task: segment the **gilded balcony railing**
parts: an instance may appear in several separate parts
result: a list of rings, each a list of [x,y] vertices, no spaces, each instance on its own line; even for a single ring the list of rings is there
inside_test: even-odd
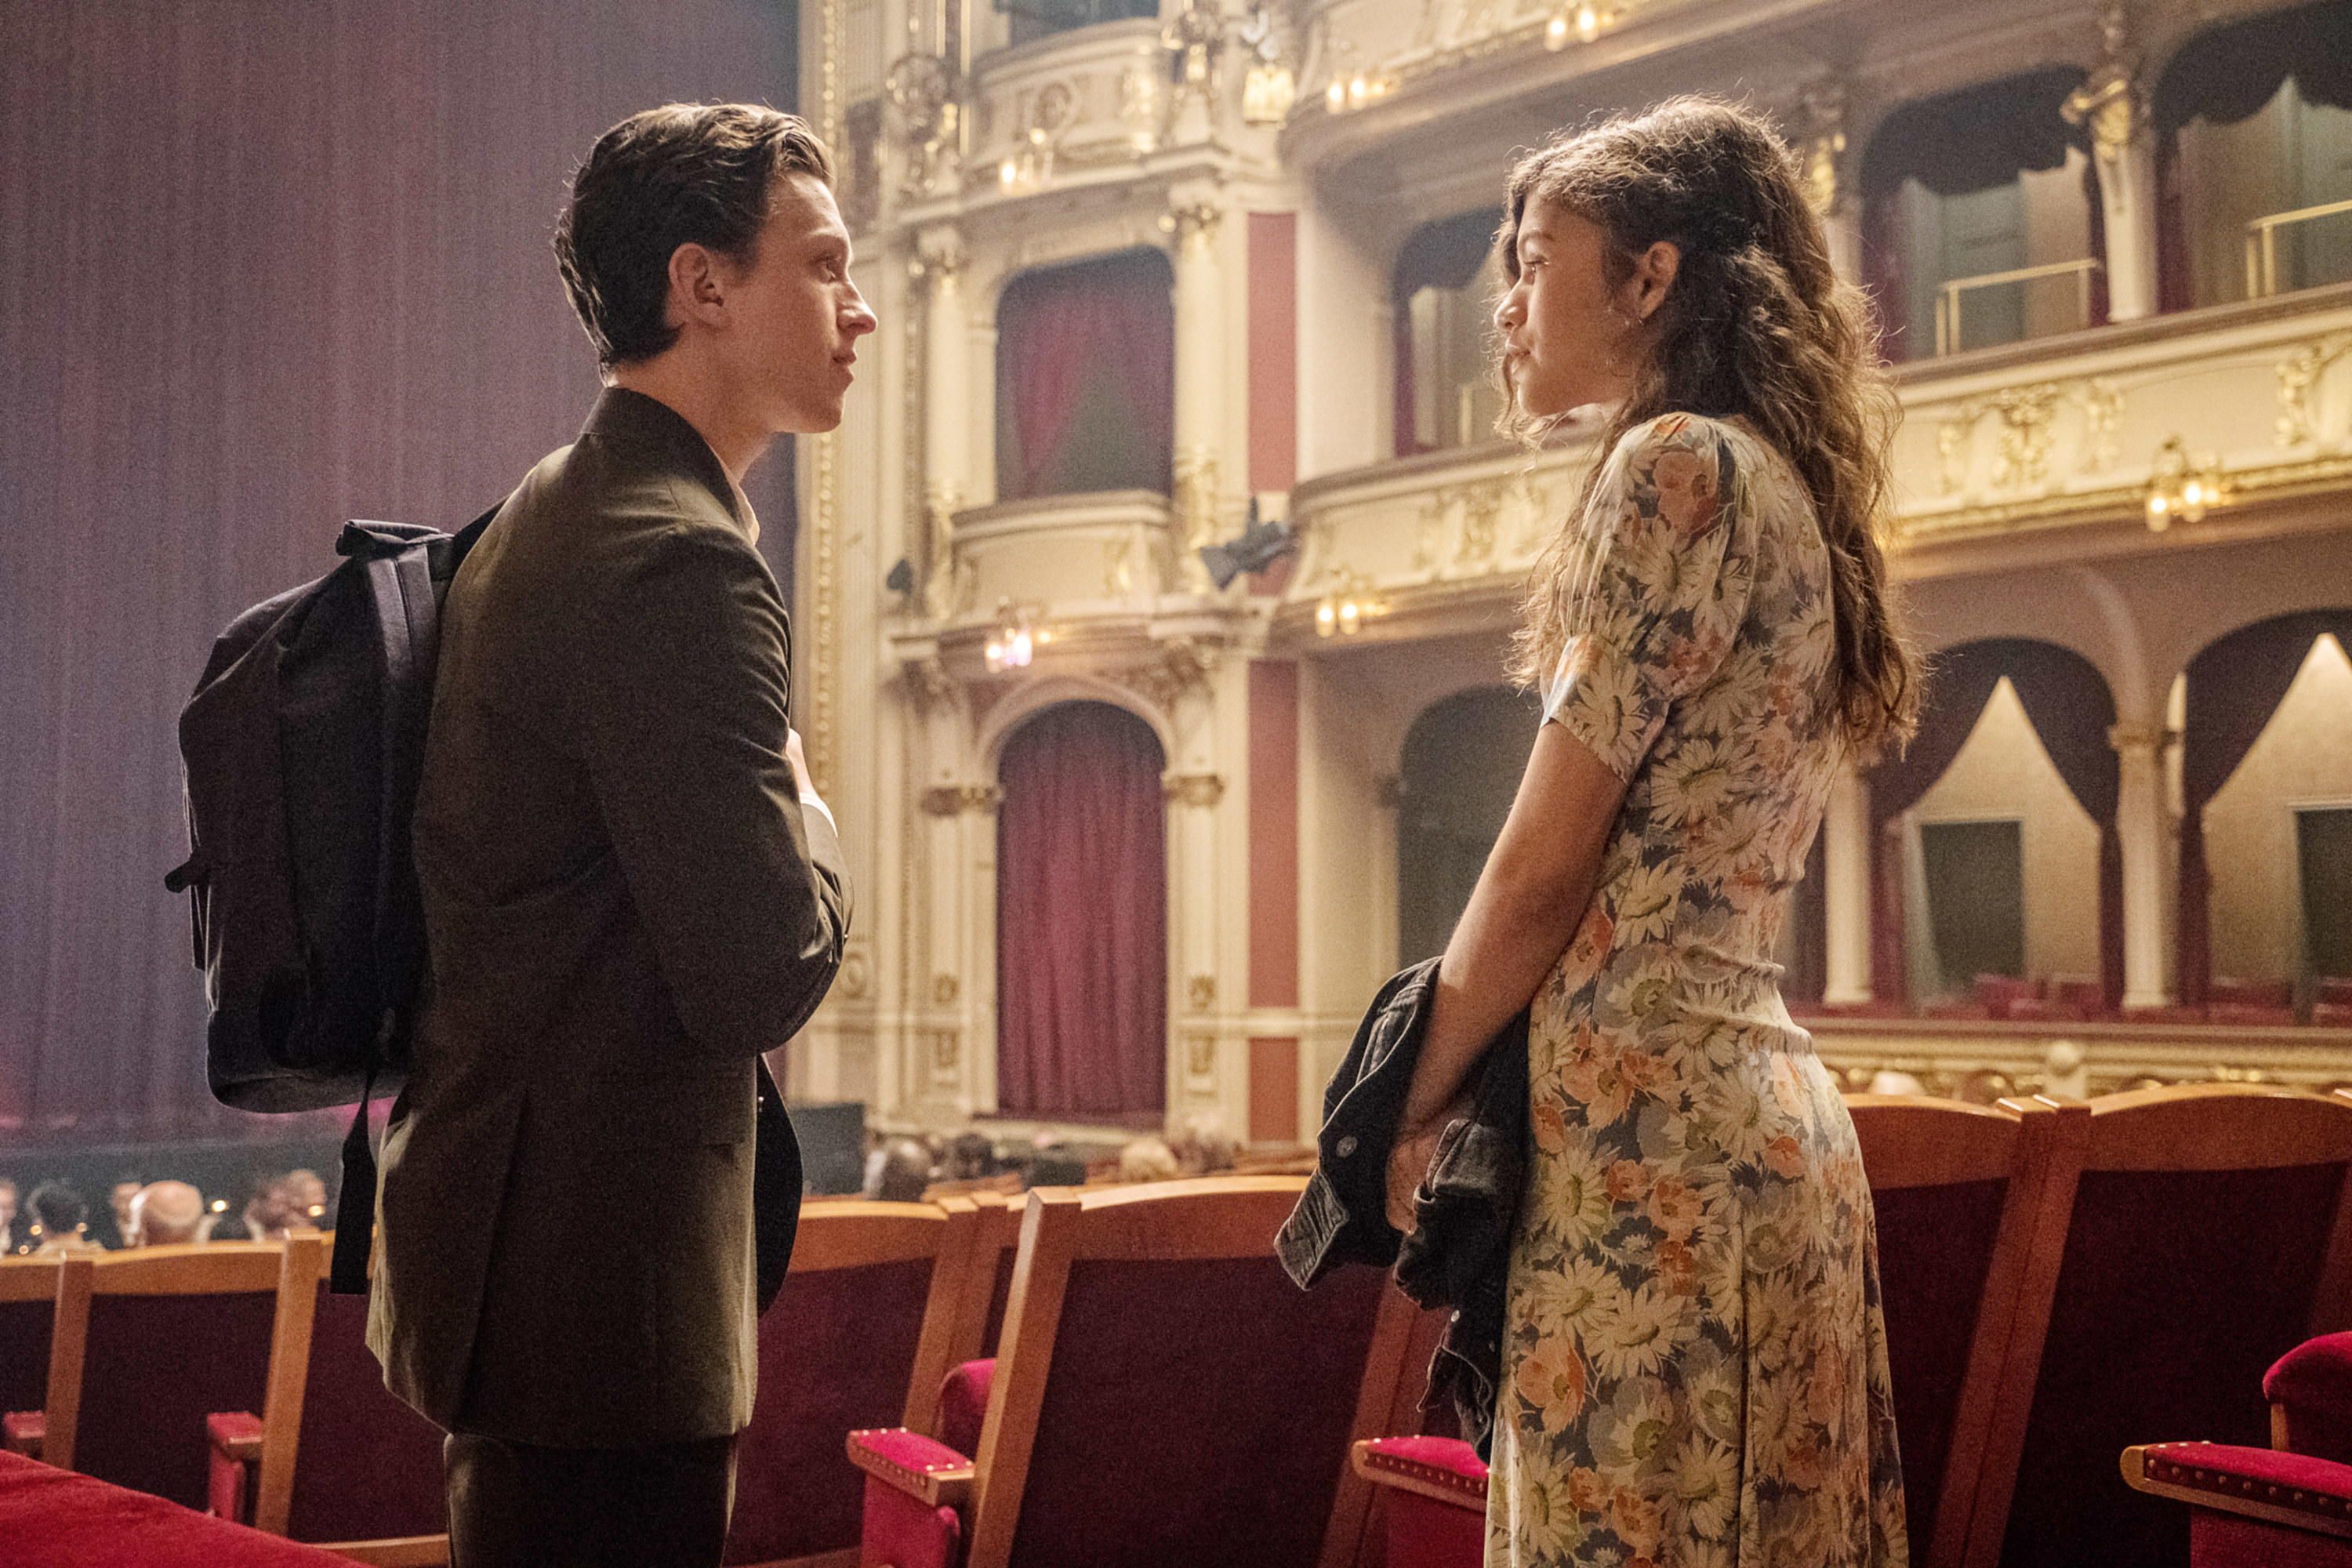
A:
[[[2245,244],[2247,293],[2250,298],[2268,297],[2278,292],[2276,238],[2278,229],[2340,215],[2352,215],[2352,200],[2342,200],[2266,216],[2249,222]]]
[[[1962,346],[1961,305],[1964,293],[1999,286],[2014,285],[2072,274],[2077,277],[2081,325],[2089,326],[2091,310],[2090,288],[2093,276],[2104,268],[2097,258],[2085,258],[1948,280],[1940,285],[1936,302],[1936,353],[1938,357],[1959,352]]]

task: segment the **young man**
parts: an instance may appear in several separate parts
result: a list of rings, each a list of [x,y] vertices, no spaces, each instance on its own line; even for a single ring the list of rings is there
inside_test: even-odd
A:
[[[635,116],[604,134],[579,172],[555,243],[567,290],[598,353],[607,384],[577,443],[543,459],[509,499],[449,587],[414,838],[430,950],[407,1088],[385,1137],[370,1339],[394,1391],[444,1429],[456,1568],[530,1563],[718,1564],[731,1504],[734,1436],[750,1419],[755,1380],[755,1278],[779,1278],[800,1176],[782,1112],[755,1107],[759,1056],[798,1031],[831,984],[849,915],[839,844],[788,722],[790,627],[740,480],[777,434],[835,427],[859,338],[876,324],[854,284],[825,150],[797,118],[747,106],[672,106]],[[762,1207],[755,1250],[755,1147]]]

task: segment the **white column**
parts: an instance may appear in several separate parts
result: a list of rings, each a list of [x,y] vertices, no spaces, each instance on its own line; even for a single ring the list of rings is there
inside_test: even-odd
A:
[[[1842,765],[1833,783],[1822,823],[1824,872],[1826,959],[1824,1003],[1837,1006],[1872,1001],[1871,975],[1870,819],[1868,785],[1851,763]]]
[[[2105,226],[2110,320],[2118,322],[2157,314],[2158,307],[2154,136],[2143,120],[2121,146],[2099,145],[2096,163]]]
[[[2117,826],[2121,845],[2124,944],[2124,1006],[2127,1009],[2167,1005],[2170,983],[2164,865],[2168,838],[2164,795],[2164,752],[2168,732],[2158,726],[2117,725],[2108,734],[2121,764]]]
[[[1837,208],[1823,216],[1823,230],[1832,266],[1842,279],[1859,287],[1862,283],[1862,248],[1858,201],[1849,198]]]
[[[1198,589],[1206,589],[1208,580],[1194,551],[1216,541],[1222,492],[1221,447],[1228,387],[1224,353],[1226,317],[1223,288],[1215,247],[1223,214],[1214,205],[1202,201],[1179,205],[1163,225],[1174,234],[1174,376],[1172,479],[1178,542],[1185,580]]]
[[[953,612],[955,596],[952,514],[967,502],[970,470],[969,363],[971,335],[961,286],[965,256],[953,230],[940,230],[924,236],[919,261],[929,289],[925,337],[925,513],[928,523],[926,609],[933,619],[943,619]]]

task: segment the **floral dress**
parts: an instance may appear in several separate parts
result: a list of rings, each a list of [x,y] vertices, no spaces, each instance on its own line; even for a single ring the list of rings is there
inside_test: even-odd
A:
[[[1781,1002],[1771,952],[1842,752],[1828,683],[1834,657],[1828,557],[1806,489],[1783,458],[1739,426],[1672,414],[1629,432],[1610,456],[1590,512],[1583,575],[1592,609],[1564,654],[1544,710],[1628,784],[1586,919],[1532,1003],[1530,1179],[1514,1241],[1487,1524],[1487,1563],[1660,1568],[1834,1568],[1905,1563],[1907,1552],[1871,1206],[1854,1133],[1836,1089]]]

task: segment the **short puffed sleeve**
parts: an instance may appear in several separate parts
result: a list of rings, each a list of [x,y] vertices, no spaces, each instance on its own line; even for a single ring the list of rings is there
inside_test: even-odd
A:
[[[1580,609],[1545,698],[1544,720],[1561,723],[1622,779],[1629,781],[1664,728],[1672,703],[1703,687],[1721,668],[1746,614],[1752,579],[1756,521],[1728,431],[1715,420],[1669,414],[1629,430],[1611,453],[1582,521],[1585,552],[1577,574]]]

